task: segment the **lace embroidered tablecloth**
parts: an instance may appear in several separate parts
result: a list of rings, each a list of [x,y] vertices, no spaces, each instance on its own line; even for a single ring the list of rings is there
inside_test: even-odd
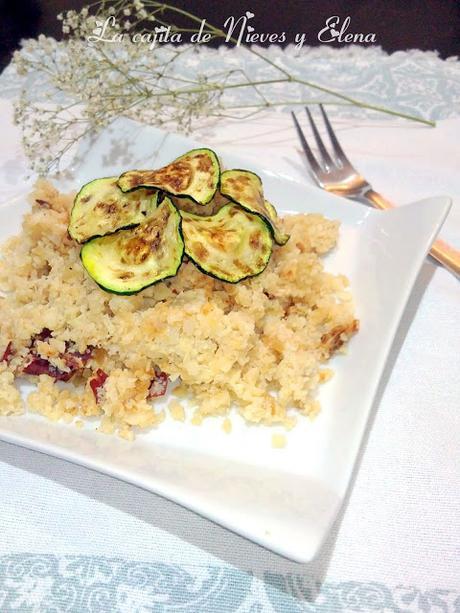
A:
[[[380,405],[350,498],[318,559],[309,565],[297,565],[269,552],[162,498],[93,471],[0,442],[0,611],[101,612],[285,613],[290,612],[460,612],[459,431],[460,388],[459,284],[448,272],[426,261],[400,327],[380,394]],[[453,58],[443,62],[433,53],[410,51],[387,55],[377,48],[283,50],[273,47],[268,50],[271,58],[313,81],[364,99],[440,121],[435,129],[400,122],[352,108],[338,107],[332,110],[345,150],[382,192],[399,203],[445,192],[454,197],[454,208],[443,231],[446,238],[457,243],[460,236],[460,117],[460,63]],[[305,176],[302,161],[287,114],[272,112],[248,122],[224,122],[199,135],[221,151],[238,149],[244,134],[246,154],[297,177]],[[22,83],[10,68],[0,77],[2,132],[0,147],[1,198],[9,197],[26,170],[17,132],[11,122],[11,104]],[[189,61],[237,65],[242,62],[241,50],[214,50],[203,48]]]

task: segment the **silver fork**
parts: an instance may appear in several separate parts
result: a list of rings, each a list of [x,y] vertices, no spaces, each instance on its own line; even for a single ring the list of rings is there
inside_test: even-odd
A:
[[[313,153],[294,113],[291,113],[298,135],[310,167],[311,175],[319,186],[327,191],[349,198],[364,201],[379,209],[385,210],[395,207],[392,203],[373,190],[370,184],[353,166],[345,154],[338,140],[322,105],[320,104],[320,108],[332,148],[332,157],[326,148],[311,114],[309,108],[305,108],[319,153],[316,158]],[[460,252],[445,242],[439,239],[434,242],[430,251],[430,255],[456,275],[460,275]]]

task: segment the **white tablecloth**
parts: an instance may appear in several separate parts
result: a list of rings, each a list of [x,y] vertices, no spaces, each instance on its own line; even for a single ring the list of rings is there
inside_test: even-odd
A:
[[[0,443],[0,611],[145,612],[191,611],[197,613],[237,611],[242,613],[376,611],[460,612],[460,515],[459,511],[460,423],[460,284],[451,274],[427,260],[420,274],[401,323],[378,395],[378,408],[348,501],[318,559],[307,566],[292,563],[166,500],[115,479],[12,445]],[[344,149],[377,190],[401,204],[429,195],[449,194],[455,203],[441,234],[460,248],[460,117],[441,120],[435,129],[402,122],[335,118]],[[289,175],[308,179],[288,114],[271,113],[245,123],[229,121],[204,130],[197,136],[222,152],[233,150],[251,157]],[[2,200],[28,185],[16,128],[12,127],[9,102],[1,100],[2,136],[0,143],[0,196]]]

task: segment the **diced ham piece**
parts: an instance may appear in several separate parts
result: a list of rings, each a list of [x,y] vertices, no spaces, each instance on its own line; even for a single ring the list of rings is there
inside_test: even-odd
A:
[[[65,353],[61,356],[64,360],[66,364],[70,369],[75,371],[80,369],[84,367],[88,361],[92,358],[93,354],[93,347],[89,346],[83,353],[75,351],[69,351],[70,343],[66,341],[66,349]]]
[[[24,374],[37,375],[45,374],[53,378],[57,381],[69,381],[75,373],[81,370],[92,356],[94,347],[89,346],[83,353],[75,351],[67,351],[73,344],[68,341],[66,343],[66,351],[59,355],[64,361],[69,370],[64,372],[52,364],[49,360],[38,355],[36,351],[36,345],[37,341],[46,342],[52,335],[52,331],[47,328],[43,328],[41,332],[33,336],[30,343],[29,358],[30,360],[23,370]]]
[[[88,361],[93,357],[93,353],[94,347],[90,346],[88,346],[86,350],[83,353],[79,352],[70,352],[70,356],[71,355],[80,360],[85,364]]]
[[[33,347],[34,346],[36,341],[41,341],[43,342],[47,340],[52,336],[52,331],[47,328],[43,328],[41,332],[33,336],[31,342],[31,347]]]
[[[97,404],[101,399],[101,395],[102,389],[106,380],[109,376],[101,369],[97,369],[94,378],[90,379],[89,384],[94,395]]]
[[[71,370],[67,372],[62,371],[53,365],[47,360],[37,356],[33,356],[31,361],[23,370],[24,374],[37,375],[45,374],[53,378],[58,381],[68,381],[73,375],[75,371]]]
[[[159,369],[155,367],[155,374],[151,382],[148,393],[147,398],[148,400],[165,395],[168,386],[169,378],[167,374]]]
[[[3,361],[8,363],[13,353],[13,348],[12,341],[10,341],[7,346],[0,361],[0,362],[4,362]]]

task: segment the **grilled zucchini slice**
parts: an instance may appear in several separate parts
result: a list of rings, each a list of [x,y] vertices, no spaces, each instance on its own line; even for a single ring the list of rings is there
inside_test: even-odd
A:
[[[278,215],[276,209],[269,201],[265,199],[264,201],[265,207],[270,218],[270,220],[274,234],[274,238],[276,243],[281,246],[286,244],[290,237],[290,235],[281,231]]]
[[[217,190],[211,201],[205,205],[198,204],[189,198],[185,197],[178,197],[170,196],[173,203],[179,211],[184,211],[201,216],[210,216],[214,215],[225,205],[229,203],[229,199],[225,197]]]
[[[187,196],[197,203],[203,205],[211,201],[217,189],[220,176],[220,166],[216,154],[210,149],[202,148],[189,151],[166,166],[157,170],[132,170],[124,173],[119,177],[118,185],[125,192],[134,190],[140,187],[154,187],[175,196]]]
[[[182,230],[185,243],[185,252],[201,271],[223,281],[235,283],[260,273],[265,269],[271,256],[273,243],[270,229],[260,216],[252,214],[234,203],[229,203],[212,216],[205,217],[181,211],[182,223]]]
[[[119,229],[129,227],[140,223],[157,207],[157,190],[151,189],[144,189],[125,195],[117,185],[118,177],[107,177],[93,180],[82,187],[76,196],[70,217],[68,231],[71,237],[78,242],[82,243],[96,236],[103,236]]]
[[[282,231],[279,221],[272,205],[267,206],[264,198],[262,182],[259,176],[249,170],[234,169],[225,171],[221,174],[220,185],[220,193],[249,211],[257,214],[264,218],[269,224],[272,230],[275,242],[280,245],[284,245],[290,237]]]
[[[155,211],[143,223],[132,229],[122,230],[112,234],[91,240],[82,247],[80,256],[83,265],[91,277],[105,290],[120,294],[133,294],[161,280],[175,275],[180,267],[184,251],[184,244],[181,232],[181,219],[179,213],[169,199],[165,198]]]

